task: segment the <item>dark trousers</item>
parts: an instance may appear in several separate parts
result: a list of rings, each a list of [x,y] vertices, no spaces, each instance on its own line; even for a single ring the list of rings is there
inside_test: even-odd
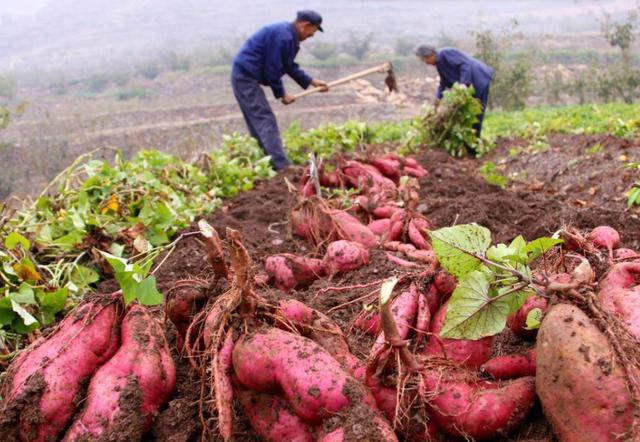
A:
[[[478,117],[478,121],[473,127],[475,130],[478,137],[480,137],[484,118],[488,102],[489,92],[489,85],[483,90],[476,92],[476,98],[481,101],[482,107],[482,112]]]
[[[277,171],[291,164],[292,164],[285,153],[276,118],[267,100],[264,92],[258,81],[234,69],[231,76],[231,81],[233,92],[242,112],[247,126],[251,136],[256,139],[263,151],[270,156],[274,167]]]

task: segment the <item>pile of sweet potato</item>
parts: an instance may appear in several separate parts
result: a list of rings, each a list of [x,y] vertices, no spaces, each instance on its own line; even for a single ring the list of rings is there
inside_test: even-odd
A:
[[[0,433],[2,440],[34,441],[116,439],[139,440],[151,426],[155,416],[171,394],[175,384],[175,369],[162,324],[142,306],[133,305],[125,312],[117,296],[112,295],[85,302],[68,315],[51,333],[35,342],[20,354],[11,365],[2,385],[2,407],[0,411]]]

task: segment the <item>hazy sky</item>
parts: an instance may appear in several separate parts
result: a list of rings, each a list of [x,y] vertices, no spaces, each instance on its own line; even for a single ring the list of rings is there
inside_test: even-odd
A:
[[[0,13],[7,13],[13,16],[24,15],[30,14],[35,12],[51,0],[0,0]]]

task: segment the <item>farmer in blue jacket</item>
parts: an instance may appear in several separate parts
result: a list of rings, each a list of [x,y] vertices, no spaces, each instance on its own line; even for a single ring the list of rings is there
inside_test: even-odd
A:
[[[260,85],[271,87],[275,97],[287,105],[295,102],[295,97],[285,90],[282,80],[283,75],[287,74],[305,90],[311,85],[329,90],[326,82],[312,78],[299,67],[295,60],[301,42],[313,36],[318,30],[322,31],[322,18],[317,12],[306,10],[297,12],[296,20],[292,23],[284,22],[265,26],[247,40],[234,59],[231,78],[233,91],[241,109],[251,136],[257,140],[261,148],[270,156],[274,167],[279,170],[291,164],[285,152],[275,116]]]
[[[432,46],[423,45],[416,50],[416,55],[425,63],[436,67],[440,78],[440,84],[437,93],[436,107],[442,97],[444,90],[450,88],[456,83],[468,86],[473,86],[475,90],[475,96],[482,102],[482,112],[477,123],[474,127],[478,136],[480,136],[485,112],[488,100],[490,83],[494,74],[494,69],[455,48],[443,48],[438,51]]]

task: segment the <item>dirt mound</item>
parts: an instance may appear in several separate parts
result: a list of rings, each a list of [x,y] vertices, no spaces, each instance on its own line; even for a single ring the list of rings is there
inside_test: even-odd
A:
[[[418,158],[430,174],[421,179],[421,202],[426,205],[427,216],[438,226],[475,222],[488,227],[493,233],[494,241],[505,242],[520,234],[529,239],[550,234],[565,224],[587,229],[600,224],[608,224],[619,230],[626,245],[639,249],[640,220],[631,217],[623,202],[605,198],[603,193],[619,186],[620,174],[600,174],[597,183],[603,194],[591,199],[592,203],[585,206],[570,203],[571,198],[584,197],[575,193],[563,199],[559,192],[544,190],[528,190],[520,183],[506,190],[486,184],[476,171],[481,162],[472,160],[455,160],[442,151],[430,150],[421,153]],[[264,259],[271,254],[286,252],[313,256],[314,249],[305,241],[294,239],[288,232],[287,218],[289,210],[297,201],[297,196],[287,192],[284,177],[296,185],[300,171],[293,169],[280,174],[273,179],[257,184],[256,188],[225,202],[225,206],[205,218],[223,235],[226,226],[243,231],[246,248],[255,261],[256,272],[261,270]],[[349,333],[349,339],[354,355],[364,358],[371,347],[372,339],[350,329],[351,322],[361,308],[364,300],[374,300],[376,285],[365,286],[390,276],[396,269],[386,258],[384,252],[373,250],[371,256],[371,264],[366,267],[333,280],[321,279],[304,291],[294,292],[290,295],[327,314]],[[178,358],[179,384],[173,398],[156,423],[151,437],[156,440],[186,441],[199,439],[201,428],[197,405],[200,392],[197,379],[189,375],[188,365]],[[640,147],[636,145],[627,146],[627,141],[609,137],[552,137],[552,148],[533,162],[522,156],[508,162],[507,170],[524,170],[529,164],[530,176],[550,180],[554,170],[562,166],[562,158],[595,142],[605,143],[601,158],[593,160],[603,172],[615,162],[619,152],[639,152]],[[165,290],[178,280],[190,276],[203,275],[208,273],[204,249],[197,239],[192,237],[181,242],[165,263],[158,277],[160,288]],[[549,441],[553,439],[539,406],[529,420],[510,440],[527,441]],[[551,180],[553,189],[587,182],[593,170],[586,161],[579,167],[571,167]],[[240,420],[235,426],[236,440],[248,441],[256,440],[246,421]],[[518,344],[508,331],[497,339],[500,349],[512,350],[526,344]],[[491,157],[494,161],[509,150],[509,143],[503,142]],[[261,293],[268,299],[276,299],[282,295],[277,290],[267,289]],[[353,286],[346,290],[333,290],[343,286]],[[242,412],[235,414],[241,420]],[[198,229],[194,223],[190,230]]]

